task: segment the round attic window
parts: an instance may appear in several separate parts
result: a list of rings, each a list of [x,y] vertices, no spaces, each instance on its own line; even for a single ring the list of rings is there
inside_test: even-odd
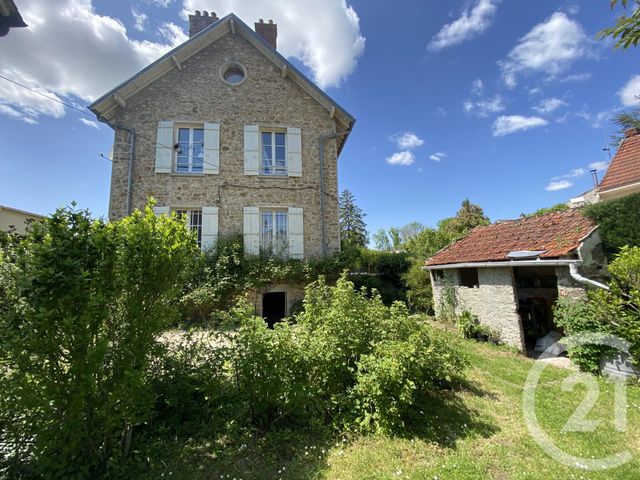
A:
[[[230,62],[222,66],[220,73],[223,80],[226,83],[234,86],[242,84],[246,78],[246,69],[240,63]]]

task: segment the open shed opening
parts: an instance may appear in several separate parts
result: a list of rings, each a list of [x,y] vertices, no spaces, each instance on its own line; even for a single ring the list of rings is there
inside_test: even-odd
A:
[[[537,340],[553,330],[558,330],[553,317],[553,306],[558,298],[558,281],[554,267],[515,267],[514,272],[518,305],[518,313],[522,319],[525,341],[527,350],[533,350]]]

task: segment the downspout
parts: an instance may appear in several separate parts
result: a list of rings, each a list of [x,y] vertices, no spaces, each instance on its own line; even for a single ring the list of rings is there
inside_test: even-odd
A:
[[[351,125],[349,129],[343,132],[334,132],[321,135],[319,142],[319,160],[320,166],[319,170],[320,176],[320,180],[319,184],[320,188],[320,210],[321,232],[321,253],[322,257],[326,257],[326,240],[325,209],[325,193],[324,170],[324,146],[326,141],[330,139],[336,139],[339,137],[348,135],[351,131]]]
[[[570,263],[569,268],[570,274],[573,279],[582,284],[587,285],[606,290],[610,290],[608,286],[596,281],[587,278],[579,274],[577,266],[577,263]]]
[[[128,170],[127,189],[126,214],[127,216],[131,214],[132,208],[132,198],[133,178],[135,154],[136,134],[135,129],[112,123],[100,116],[97,116],[98,120],[115,130],[118,129],[128,132],[131,137],[130,144]]]

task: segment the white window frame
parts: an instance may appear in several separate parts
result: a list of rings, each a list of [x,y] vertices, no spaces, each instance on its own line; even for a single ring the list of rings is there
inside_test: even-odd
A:
[[[284,177],[288,176],[287,137],[287,131],[283,129],[273,128],[265,128],[259,130],[259,144],[260,148],[259,152],[260,170],[260,175],[272,177]],[[270,173],[265,170],[264,158],[263,156],[264,150],[263,135],[266,134],[271,134],[271,158]],[[284,148],[284,166],[277,166],[276,161],[276,134],[282,134],[284,137],[284,143],[281,147]]]
[[[264,253],[284,257],[288,257],[289,253],[289,216],[288,209],[284,208],[277,208],[261,208],[259,212],[259,239],[260,251]],[[279,214],[284,220],[284,229],[285,227],[284,237],[278,240],[277,236],[278,220]],[[265,232],[265,226],[264,222],[265,216],[269,216],[271,228],[269,232]]]
[[[203,214],[202,209],[196,208],[177,208],[172,211],[178,216],[184,216],[186,220],[188,229],[196,232],[196,241],[199,248],[202,244],[203,230]]]
[[[189,146],[187,170],[185,171],[179,171],[178,158],[180,155],[180,147],[175,150],[174,159],[174,165],[173,172],[179,174],[192,174],[199,175],[204,174],[205,170],[205,128],[204,124],[176,124],[174,127],[174,145],[179,145],[179,133],[181,129],[189,129]],[[194,165],[193,160],[194,130],[202,130],[202,163],[200,171],[193,171]]]

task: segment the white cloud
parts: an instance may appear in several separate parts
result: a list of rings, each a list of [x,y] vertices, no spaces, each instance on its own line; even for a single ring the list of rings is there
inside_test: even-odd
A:
[[[507,135],[515,132],[528,130],[529,129],[545,126],[549,123],[545,119],[538,117],[526,117],[519,115],[513,115],[509,116],[501,116],[496,119],[493,126],[493,136],[497,137]]]
[[[94,121],[84,118],[79,118],[79,121],[83,124],[89,127],[97,129],[100,129],[100,127],[98,123]]]
[[[553,181],[548,184],[545,188],[545,190],[550,191],[557,191],[566,189],[571,187],[574,184],[572,182],[565,180],[562,180],[558,181]]]
[[[575,168],[577,169],[573,169],[567,174],[563,175],[564,178],[573,178],[581,176],[585,174],[586,172],[584,168]]]
[[[538,105],[533,107],[533,110],[543,115],[549,114],[560,108],[569,105],[564,101],[555,97],[551,97],[553,98],[542,99]]]
[[[605,161],[599,161],[597,162],[593,162],[589,164],[589,169],[592,170],[596,170],[599,172],[603,171],[607,169],[609,165],[609,163]]]
[[[444,118],[447,116],[447,110],[444,108],[440,106],[436,108],[436,113],[440,116]]]
[[[387,163],[391,165],[396,165],[409,166],[413,164],[415,160],[415,157],[413,153],[409,151],[400,151],[402,152],[397,152],[390,156],[386,158]]]
[[[26,123],[31,124],[38,124],[37,120],[31,116],[29,116],[22,112],[17,110],[10,106],[5,104],[0,104],[0,114],[10,118],[20,120]]]
[[[174,1],[172,0],[145,0],[145,2],[151,4],[155,5],[159,7],[166,8]]]
[[[415,133],[406,131],[401,134],[396,134],[390,138],[397,144],[398,148],[403,150],[412,149],[422,146],[424,144],[424,140],[418,137]]]
[[[463,107],[465,112],[474,114],[481,117],[485,118],[491,115],[505,110],[502,96],[496,94],[494,97],[487,99],[480,100],[476,102],[468,100],[463,103]]]
[[[365,40],[360,29],[359,17],[353,7],[344,0],[263,0],[250,2],[245,0],[183,0],[183,17],[196,10],[213,10],[221,17],[232,12],[239,16],[251,27],[259,19],[271,19],[278,24],[278,50],[283,56],[296,58],[309,68],[316,83],[322,88],[337,86],[356,69],[357,63],[365,48]]]
[[[434,161],[439,162],[448,156],[446,153],[442,152],[437,152],[433,154],[429,156],[429,159]]]
[[[640,75],[635,75],[619,90],[618,95],[622,104],[627,107],[632,106],[636,106],[640,105]]]
[[[133,8],[132,7],[131,12],[134,19],[134,28],[142,33],[146,28],[146,24],[148,20],[148,15]]]
[[[585,73],[574,74],[570,74],[565,76],[551,79],[556,80],[560,82],[580,82],[585,81],[590,79],[592,75],[589,73],[585,72]]]
[[[438,51],[464,42],[482,33],[492,24],[497,8],[498,0],[478,0],[474,7],[465,9],[460,17],[451,23],[444,25],[441,29],[430,41],[428,48],[433,51]]]
[[[25,84],[53,98],[70,97],[66,100],[71,103],[74,98],[81,100],[83,104],[106,92],[157,58],[176,44],[171,42],[159,43],[132,40],[128,38],[126,29],[122,22],[111,17],[97,14],[90,0],[61,0],[54,2],[47,0],[33,0],[21,7],[21,12],[29,28],[15,31],[0,42],[1,74]],[[0,81],[0,100],[34,119],[39,115],[58,117],[64,116],[64,106],[4,81]]]
[[[482,95],[482,94],[484,90],[484,84],[482,80],[481,79],[477,79],[473,81],[471,89],[471,92],[476,95]]]
[[[565,72],[574,61],[589,54],[588,45],[589,39],[579,23],[571,19],[563,12],[556,12],[546,20],[533,27],[531,31],[526,34],[510,52],[506,60],[499,62],[505,84],[510,88],[516,87],[518,75],[533,72],[543,73],[550,78],[554,78]]]

